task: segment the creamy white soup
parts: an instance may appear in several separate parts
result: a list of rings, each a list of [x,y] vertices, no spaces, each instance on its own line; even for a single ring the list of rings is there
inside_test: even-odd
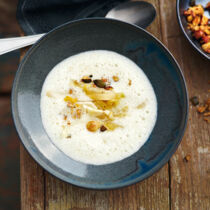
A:
[[[132,61],[126,57],[111,51],[100,50],[84,52],[70,57],[57,64],[50,72],[46,78],[42,89],[41,98],[41,113],[43,125],[47,133],[50,138],[58,148],[71,158],[81,162],[97,165],[112,163],[123,159],[138,151],[147,140],[153,129],[156,121],[157,113],[157,103],[155,93],[151,84],[144,72]]]

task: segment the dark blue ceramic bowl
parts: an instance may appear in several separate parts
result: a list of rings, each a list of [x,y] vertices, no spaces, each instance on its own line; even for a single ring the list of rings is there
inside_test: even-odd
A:
[[[186,18],[184,15],[184,11],[188,9],[190,6],[190,0],[177,0],[177,16],[180,27],[181,27],[182,31],[189,42],[198,52],[206,58],[210,60],[210,54],[207,53],[203,51],[200,44],[192,35],[191,31],[188,29],[187,28],[187,23]],[[210,0],[196,0],[196,5],[200,4],[204,7],[206,6],[209,1]],[[205,11],[205,15],[209,18],[210,18],[210,15],[208,11]]]
[[[30,49],[20,65],[14,83],[12,93],[12,109],[14,121],[21,140],[25,147],[31,155],[42,167],[55,176],[65,181],[78,186],[95,189],[107,189],[123,187],[143,180],[151,175],[162,167],[169,159],[178,147],[184,132],[186,124],[188,112],[188,102],[185,81],[178,65],[170,53],[159,41],[146,31],[136,26],[115,20],[102,18],[98,19],[87,19],[71,22],[55,29],[49,33],[40,40]],[[50,140],[43,127],[40,112],[40,95],[43,83],[47,75],[53,67],[64,59],[68,57],[84,51],[93,50],[102,49],[114,51],[128,57],[143,69],[153,86],[157,97],[158,105],[158,115],[156,124],[152,133],[143,147],[133,155],[121,161],[110,164],[98,166],[90,165],[73,160],[60,151]]]

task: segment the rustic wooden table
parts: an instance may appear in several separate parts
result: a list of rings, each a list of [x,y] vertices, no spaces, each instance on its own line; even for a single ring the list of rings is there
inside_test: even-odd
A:
[[[38,165],[29,155],[22,145],[20,147],[21,184],[21,204],[22,210],[28,210],[32,209],[69,210],[91,210],[95,209],[104,210],[110,209],[123,210],[201,210],[210,210],[210,124],[204,121],[202,116],[197,113],[195,108],[190,103],[188,126],[183,139],[178,149],[167,164],[162,169],[146,180],[140,183],[121,189],[106,191],[98,191],[79,188],[63,182],[52,176]],[[157,16],[155,20],[147,30],[153,34],[166,45],[177,60],[184,74],[187,83],[189,96],[199,96],[201,101],[207,99],[210,95],[208,91],[210,88],[210,62],[202,58],[190,45],[181,32],[177,23],[176,10],[176,0],[149,0],[156,8],[157,12]],[[185,155],[191,155],[190,161],[184,161]],[[21,53],[23,57],[26,50]]]

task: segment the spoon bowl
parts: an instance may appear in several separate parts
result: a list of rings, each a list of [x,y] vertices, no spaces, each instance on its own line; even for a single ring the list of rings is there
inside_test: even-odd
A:
[[[143,28],[145,28],[151,24],[155,18],[156,16],[156,11],[153,5],[147,2],[142,1],[138,1],[136,2],[128,2],[121,4],[118,6],[109,11],[106,16],[107,18],[111,18],[120,20],[137,25]]]

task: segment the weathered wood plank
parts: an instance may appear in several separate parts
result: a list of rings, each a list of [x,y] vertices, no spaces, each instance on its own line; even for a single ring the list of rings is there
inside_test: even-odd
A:
[[[17,71],[19,59],[19,55],[16,51],[14,54],[14,52],[11,54],[2,55],[0,58],[0,93],[10,93],[12,86],[12,85],[16,71]]]
[[[154,209],[169,210],[169,188],[167,176],[166,171],[168,170],[168,166],[166,164],[160,171],[148,179],[142,182],[125,188],[107,191],[102,191],[90,190],[84,189],[67,184],[57,179],[46,172],[46,210],[54,210],[89,209],[94,210],[99,209],[107,210],[105,209],[114,210],[129,210],[142,209],[149,210]]]
[[[18,1],[19,0],[1,0],[0,3],[0,33],[6,36],[18,35],[18,30],[19,26],[16,17],[16,9]]]
[[[21,185],[21,209],[24,210],[43,210],[44,208],[44,197],[45,199],[44,192],[44,186],[45,188],[44,179],[44,172],[42,168],[35,162],[27,152],[21,143],[20,148],[20,165]]]
[[[125,209],[136,210],[134,209],[147,210],[157,210],[155,209],[168,210],[169,208],[169,194],[168,169],[168,165],[166,164],[160,171],[142,182],[132,186],[118,190],[113,190],[110,194],[110,200],[112,204],[109,209],[115,210],[116,209],[124,210]]]
[[[167,45],[167,41],[168,37],[173,37],[181,35],[182,33],[177,21],[176,10],[176,0],[159,0],[160,8],[161,27],[161,28],[163,39],[163,43]]]
[[[151,33],[157,38],[161,40],[162,40],[162,33],[161,28],[162,28],[161,24],[160,13],[160,7],[159,0],[144,0],[152,4],[156,9],[157,15],[155,19],[152,24],[148,27],[147,28],[146,30]]]
[[[10,98],[5,96],[4,97],[0,96],[0,205],[0,209],[20,209],[20,196],[19,173],[19,140],[16,134],[11,115],[10,102]]]
[[[183,140],[177,151],[170,160],[170,165],[171,181],[170,185],[171,191],[171,209],[178,210],[195,210],[199,209],[206,210],[210,208],[210,160],[210,127],[196,111],[196,108],[190,104],[188,127]],[[210,93],[208,93],[208,89],[210,89],[210,84],[207,83],[210,79],[210,67],[209,62],[203,58],[195,51],[182,34],[180,34],[175,12],[169,9],[170,13],[164,13],[165,9],[170,8],[175,8],[176,1],[164,0],[160,0],[161,6],[161,20],[165,23],[163,26],[163,35],[165,44],[167,44],[170,50],[177,60],[182,68],[187,83],[188,89],[189,97],[195,96],[199,96],[201,102],[202,101],[210,97]],[[188,162],[184,161],[185,155],[189,155],[192,157]]]
[[[16,19],[16,8],[18,0],[1,0],[0,3],[0,38],[4,37],[13,36],[19,36],[18,32],[19,26]],[[0,56],[0,93],[9,93],[11,90],[13,80],[18,66],[19,58],[19,53],[17,52],[14,52]]]
[[[188,127],[187,131],[181,145],[178,150],[172,158],[170,162],[171,167],[171,193],[172,191],[171,201],[172,209],[179,210],[192,209],[208,209],[210,206],[210,143],[210,127],[197,112],[195,107],[190,104]],[[201,102],[210,97],[208,90],[210,86],[207,81],[210,79],[209,66],[209,62],[201,58],[199,54],[192,49],[192,48],[183,37],[179,38],[173,38],[169,39],[169,47],[173,48],[173,52],[179,62],[184,64],[183,69],[188,87],[189,97],[195,96],[199,96]],[[191,157],[191,161],[185,162],[183,159],[188,153]],[[179,49],[186,49],[183,51]]]

